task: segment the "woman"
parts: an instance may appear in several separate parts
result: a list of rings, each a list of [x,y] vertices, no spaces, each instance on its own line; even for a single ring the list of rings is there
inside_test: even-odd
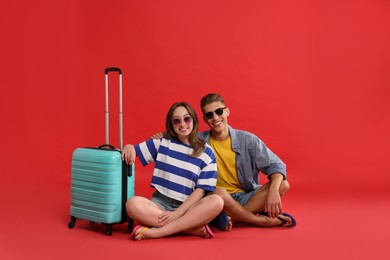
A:
[[[124,147],[121,158],[128,164],[134,163],[136,155],[144,166],[150,163],[155,162],[151,186],[156,189],[151,200],[138,196],[130,198],[126,204],[126,209],[129,216],[140,224],[134,228],[131,238],[136,240],[165,237],[180,232],[211,239],[214,236],[207,224],[223,210],[223,200],[217,195],[204,196],[208,192],[215,191],[217,172],[216,159],[211,147],[197,137],[199,123],[198,118],[193,108],[187,102],[179,102],[172,105],[166,116],[166,136],[160,139],[151,139],[136,145],[129,144]]]

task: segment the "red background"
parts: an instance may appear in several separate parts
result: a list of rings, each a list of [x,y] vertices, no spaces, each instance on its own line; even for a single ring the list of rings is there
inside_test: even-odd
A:
[[[234,127],[255,133],[286,162],[292,188],[285,200],[285,210],[297,216],[299,226],[287,233],[278,229],[258,231],[254,228],[238,228],[229,233],[218,233],[215,239],[244,249],[236,251],[244,257],[251,254],[245,245],[270,243],[258,254],[283,258],[333,259],[337,256],[355,258],[376,255],[376,260],[385,255],[384,241],[390,234],[387,220],[390,216],[389,201],[388,147],[390,143],[390,3],[384,0],[293,1],[219,0],[182,1],[178,0],[150,1],[54,1],[40,0],[36,1],[6,1],[0,10],[2,92],[0,96],[2,149],[0,202],[2,207],[0,245],[1,259],[25,259],[32,254],[45,259],[67,259],[75,255],[72,241],[89,240],[95,251],[82,253],[94,258],[136,254],[147,258],[154,254],[147,249],[131,250],[135,242],[129,242],[125,230],[109,239],[90,231],[90,226],[68,230],[71,151],[80,146],[94,146],[104,143],[104,67],[118,66],[123,70],[125,143],[141,142],[164,128],[165,113],[174,101],[189,101],[200,115],[199,102],[204,93],[217,92],[223,96],[231,111],[229,122]],[[117,76],[110,77],[112,142],[117,146]],[[151,191],[148,187],[152,167],[137,166],[137,195],[149,195]],[[169,251],[163,250],[171,239],[140,243],[159,248],[161,258],[168,257]],[[172,238],[184,249],[194,238]],[[215,250],[216,245],[201,241],[199,246]],[[225,256],[216,250],[213,256],[233,257],[231,251]],[[239,244],[249,233],[257,237]],[[111,246],[110,250],[103,253],[98,248]],[[283,241],[276,246],[273,239]],[[200,130],[208,129],[203,122]],[[320,253],[324,246],[330,250]]]

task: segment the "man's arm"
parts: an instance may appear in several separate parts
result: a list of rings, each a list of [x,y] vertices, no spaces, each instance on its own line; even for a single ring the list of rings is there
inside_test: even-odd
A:
[[[164,132],[160,132],[153,134],[151,137],[151,139],[160,139],[164,137]]]

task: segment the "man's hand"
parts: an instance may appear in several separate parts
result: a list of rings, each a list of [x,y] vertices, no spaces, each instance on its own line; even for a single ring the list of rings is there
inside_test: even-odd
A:
[[[279,173],[275,173],[270,176],[271,181],[266,201],[265,208],[266,212],[267,212],[269,217],[272,218],[277,218],[282,212],[282,204],[279,190],[282,182],[283,180],[283,175]]]
[[[151,139],[160,139],[164,137],[164,133],[163,132],[159,132],[151,136]]]
[[[268,193],[268,194],[266,202],[265,209],[268,214],[268,217],[273,218],[277,218],[281,213],[282,215],[282,205],[281,198],[279,192],[279,190],[271,189],[270,189]]]

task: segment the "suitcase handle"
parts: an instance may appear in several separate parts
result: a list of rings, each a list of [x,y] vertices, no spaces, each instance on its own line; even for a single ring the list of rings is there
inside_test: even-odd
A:
[[[122,72],[120,68],[114,67],[107,67],[109,68],[105,68],[105,74],[108,74],[108,72],[119,72],[119,74],[122,74]]]
[[[109,68],[105,68],[105,114],[106,142],[104,143],[109,144],[109,108],[108,101],[109,103],[108,86],[108,72],[118,72],[119,74],[119,137],[120,151],[124,150],[123,149],[123,122],[122,101],[122,70],[116,67],[107,67]]]

